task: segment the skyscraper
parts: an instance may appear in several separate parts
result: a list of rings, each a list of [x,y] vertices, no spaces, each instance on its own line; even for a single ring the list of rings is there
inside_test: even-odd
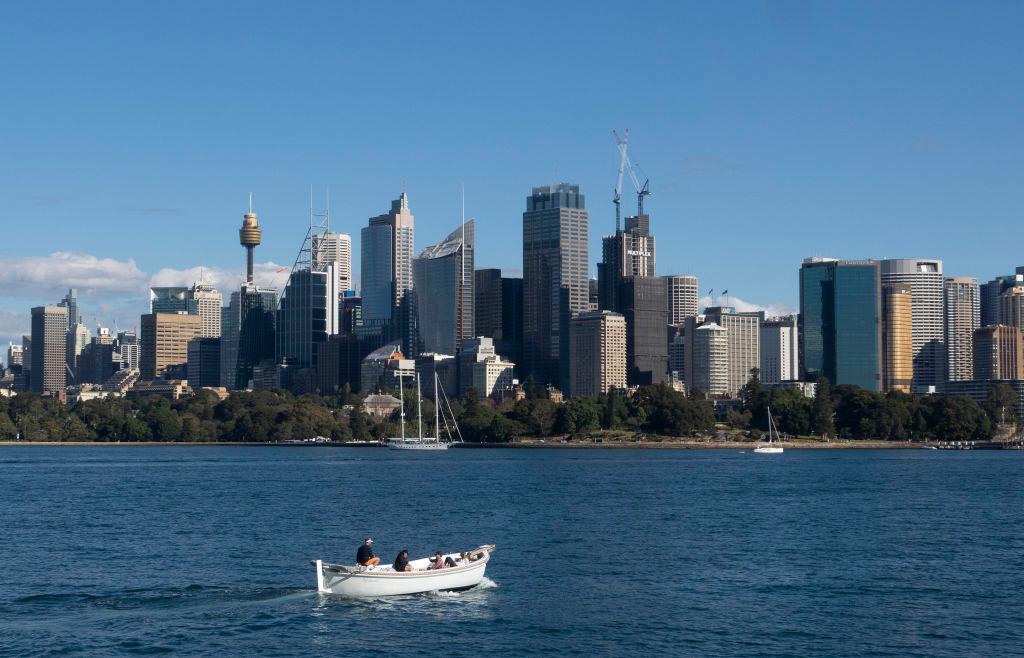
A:
[[[30,383],[32,391],[56,393],[64,391],[66,383],[67,360],[66,362],[68,316],[69,306],[42,306],[31,308],[31,336]]]
[[[707,323],[714,323],[727,331],[728,365],[727,393],[735,396],[750,379],[752,369],[759,368],[761,363],[760,350],[760,323],[763,313],[759,312],[749,312],[737,313],[734,307],[707,307],[704,318]]]
[[[655,238],[649,234],[649,218],[646,214],[626,218],[624,230],[618,230],[614,235],[602,237],[602,262],[598,264],[598,279],[599,305],[601,309],[619,311],[626,301],[619,299],[621,283],[627,278],[636,277],[654,277],[656,252],[655,247]]]
[[[882,337],[882,390],[886,392],[895,390],[910,394],[912,388],[914,367],[913,354],[913,320],[912,289],[910,285],[892,284],[882,284],[882,320],[883,324]]]
[[[799,337],[802,378],[812,380],[824,375],[832,384],[852,384],[876,391],[881,390],[881,314],[880,269],[877,261],[859,261],[810,258],[804,260],[800,272],[800,306]]]
[[[1024,285],[1024,266],[1017,268],[1016,274],[999,276],[979,286],[980,326],[987,326],[999,324],[999,297],[1007,289],[1016,285]]]
[[[314,269],[323,271],[329,263],[336,263],[335,272],[337,280],[336,287],[342,294],[353,289],[351,262],[351,238],[348,234],[332,232],[326,232],[313,237],[313,253],[312,257]]]
[[[556,185],[535,187],[527,201],[523,220],[524,373],[534,378],[537,384],[555,384],[563,388],[568,382],[569,323],[573,315],[586,311],[589,306],[588,250],[588,217],[584,195],[580,194],[578,185],[562,183]]]
[[[148,381],[160,378],[181,379],[187,378],[188,342],[201,334],[201,320],[199,316],[180,312],[178,313],[152,313],[141,316],[140,365],[140,379]]]
[[[1016,327],[1024,332],[1024,285],[1015,285],[1002,292],[999,297],[999,324]]]
[[[231,294],[229,305],[222,310],[221,385],[231,389],[245,389],[252,378],[254,366],[263,363],[273,364],[275,356],[275,338],[277,299],[277,291],[244,283],[240,290]]]
[[[517,373],[522,371],[523,293],[523,279],[502,276],[501,269],[477,269],[475,281],[476,312],[475,327],[476,334],[493,338],[497,353],[516,364]]]
[[[1024,337],[1018,328],[1005,325],[994,325],[980,328],[974,333],[974,374],[976,380],[1015,380],[1024,379]]]
[[[305,268],[293,268],[283,293],[277,313],[276,332],[277,347],[276,354],[279,363],[283,362],[296,369],[315,368],[317,364],[319,346],[327,341],[328,336],[336,334],[339,320],[339,297],[335,287],[337,280],[334,274],[334,262],[322,271],[315,271]]]
[[[880,283],[910,285],[913,308],[914,389],[925,391],[944,380],[946,354],[944,341],[943,282],[942,261],[931,259],[888,259],[880,261]]]
[[[68,328],[66,336],[66,357],[69,376],[72,383],[78,383],[78,358],[89,343],[92,334],[84,324],[74,324]]]
[[[975,278],[968,277],[947,277],[944,282],[945,305],[944,310],[944,326],[946,353],[946,379],[950,381],[973,380],[973,334],[980,326],[980,310],[979,287]]]
[[[82,320],[77,298],[77,290],[72,287],[61,301],[57,305],[68,309],[68,326],[69,330],[75,325],[80,324]]]
[[[410,293],[413,286],[412,262],[414,253],[414,217],[409,209],[407,193],[403,192],[398,200],[392,201],[390,212],[369,219],[368,226],[361,230],[361,267],[363,307],[362,311],[364,328],[379,327],[384,334],[402,339],[403,348],[406,354],[410,354],[413,347],[415,324],[415,311]]]
[[[23,365],[23,350],[22,346],[11,343],[9,346],[7,354],[7,367],[11,368],[16,366],[19,367]]]
[[[713,322],[708,322],[695,328],[693,332],[693,362],[692,389],[702,391],[709,395],[726,395],[729,391],[730,351],[728,341],[729,330]]]
[[[666,281],[655,276],[656,249],[654,236],[649,233],[649,215],[639,214],[625,219],[625,230],[617,230],[614,235],[604,237],[602,241],[603,262],[598,264],[599,284],[599,305],[601,309],[614,311],[624,316],[627,328],[627,383],[632,386],[666,382],[668,367],[668,347],[665,340],[665,326],[667,322]]]
[[[764,384],[774,384],[799,379],[798,339],[797,320],[796,314],[782,318],[776,318],[762,322],[760,326],[760,378]]]
[[[414,288],[418,318],[417,333],[422,351],[453,355],[464,339],[475,336],[475,285],[474,264],[475,222],[471,218],[440,242],[425,248],[413,262]]]
[[[150,313],[171,313],[188,312],[188,295],[189,291],[187,287],[152,287],[150,290]]]
[[[201,336],[206,337],[220,337],[221,333],[222,294],[211,286],[201,282],[196,282],[188,291],[186,297],[186,308],[188,313],[199,316],[201,320]]]
[[[569,392],[573,396],[596,396],[606,394],[613,390],[625,388],[627,384],[626,373],[626,320],[621,314],[604,310],[579,314],[571,320],[571,352],[569,357],[571,372]]]
[[[682,323],[686,317],[697,316],[699,309],[699,285],[697,276],[687,275],[670,275],[661,277],[666,281],[666,289],[668,320],[669,324],[678,325]]]
[[[220,350],[221,340],[217,337],[200,337],[189,340],[187,344],[187,378],[190,387],[194,390],[204,387],[220,387]]]

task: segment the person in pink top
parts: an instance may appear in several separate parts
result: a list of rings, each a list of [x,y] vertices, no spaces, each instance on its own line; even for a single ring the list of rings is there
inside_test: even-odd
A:
[[[434,557],[432,561],[428,567],[428,569],[442,569],[445,567],[443,555],[441,551],[436,551]]]

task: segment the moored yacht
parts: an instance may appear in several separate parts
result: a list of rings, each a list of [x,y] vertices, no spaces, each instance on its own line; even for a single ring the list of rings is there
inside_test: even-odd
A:
[[[406,436],[406,430],[403,387],[401,374],[397,375],[399,379],[400,414],[401,436],[388,438],[387,445],[388,449],[405,450],[425,450],[429,451],[446,450],[453,444],[462,442],[462,437],[443,388],[440,384],[438,377],[435,372],[434,379],[435,397],[434,395],[435,411],[434,436],[424,436],[422,418],[422,398],[418,373],[416,377],[417,399],[417,437]],[[443,422],[447,435],[445,440],[441,440],[440,429]],[[451,428],[454,427],[454,435]]]

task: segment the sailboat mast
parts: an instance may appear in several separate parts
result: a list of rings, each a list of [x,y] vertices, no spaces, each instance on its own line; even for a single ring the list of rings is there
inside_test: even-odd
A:
[[[402,381],[402,375],[400,371],[397,374],[399,387],[400,399],[400,407],[401,429],[401,437],[404,442],[405,439],[405,424],[404,401]]]
[[[423,437],[422,424],[422,399],[420,385],[419,372],[416,376],[417,392],[418,414],[418,436],[421,441]]]
[[[435,393],[434,401],[435,405],[435,440],[439,441],[439,417],[440,403],[438,397],[438,377],[435,371],[434,383]]]

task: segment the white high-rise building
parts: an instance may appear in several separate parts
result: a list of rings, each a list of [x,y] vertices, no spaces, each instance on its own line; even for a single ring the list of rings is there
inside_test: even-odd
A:
[[[626,318],[621,314],[605,310],[579,314],[570,321],[570,395],[575,396],[599,396],[626,387]]]
[[[312,257],[314,270],[320,270],[331,263],[335,263],[336,288],[342,293],[353,289],[351,255],[351,236],[343,233],[327,232],[313,236],[313,250]]]
[[[980,300],[979,287],[976,279],[971,277],[948,277],[944,280],[945,314],[946,380],[951,381],[974,380],[973,353],[973,333],[980,327]]]
[[[881,284],[901,284],[910,286],[912,301],[913,369],[913,387],[915,391],[927,391],[928,387],[937,385],[944,380],[946,361],[944,318],[944,282],[942,261],[931,259],[886,259],[879,261]]]
[[[709,322],[695,328],[693,339],[693,388],[704,392],[709,395],[723,395],[729,392],[729,366],[730,354],[728,338],[729,330],[713,322]]]
[[[776,384],[780,382],[798,380],[799,374],[797,317],[794,315],[783,318],[773,318],[762,323],[760,329],[760,377],[762,382],[768,384]]]
[[[688,317],[697,316],[699,308],[698,277],[690,275],[671,275],[662,277],[666,283],[666,292],[668,316],[668,324],[679,325]]]
[[[728,383],[726,391],[731,395],[737,395],[742,387],[750,380],[751,370],[761,366],[760,349],[760,335],[759,328],[761,320],[761,313],[737,313],[733,307],[710,307],[705,310],[705,321],[717,324],[728,331]]]
[[[221,337],[221,311],[223,299],[221,293],[211,286],[201,282],[196,282],[188,291],[186,298],[186,307],[189,314],[199,315],[201,320],[201,337]]]
[[[507,388],[512,385],[514,364],[503,359],[497,355],[472,363],[473,386],[481,397],[492,397],[496,392]]]

